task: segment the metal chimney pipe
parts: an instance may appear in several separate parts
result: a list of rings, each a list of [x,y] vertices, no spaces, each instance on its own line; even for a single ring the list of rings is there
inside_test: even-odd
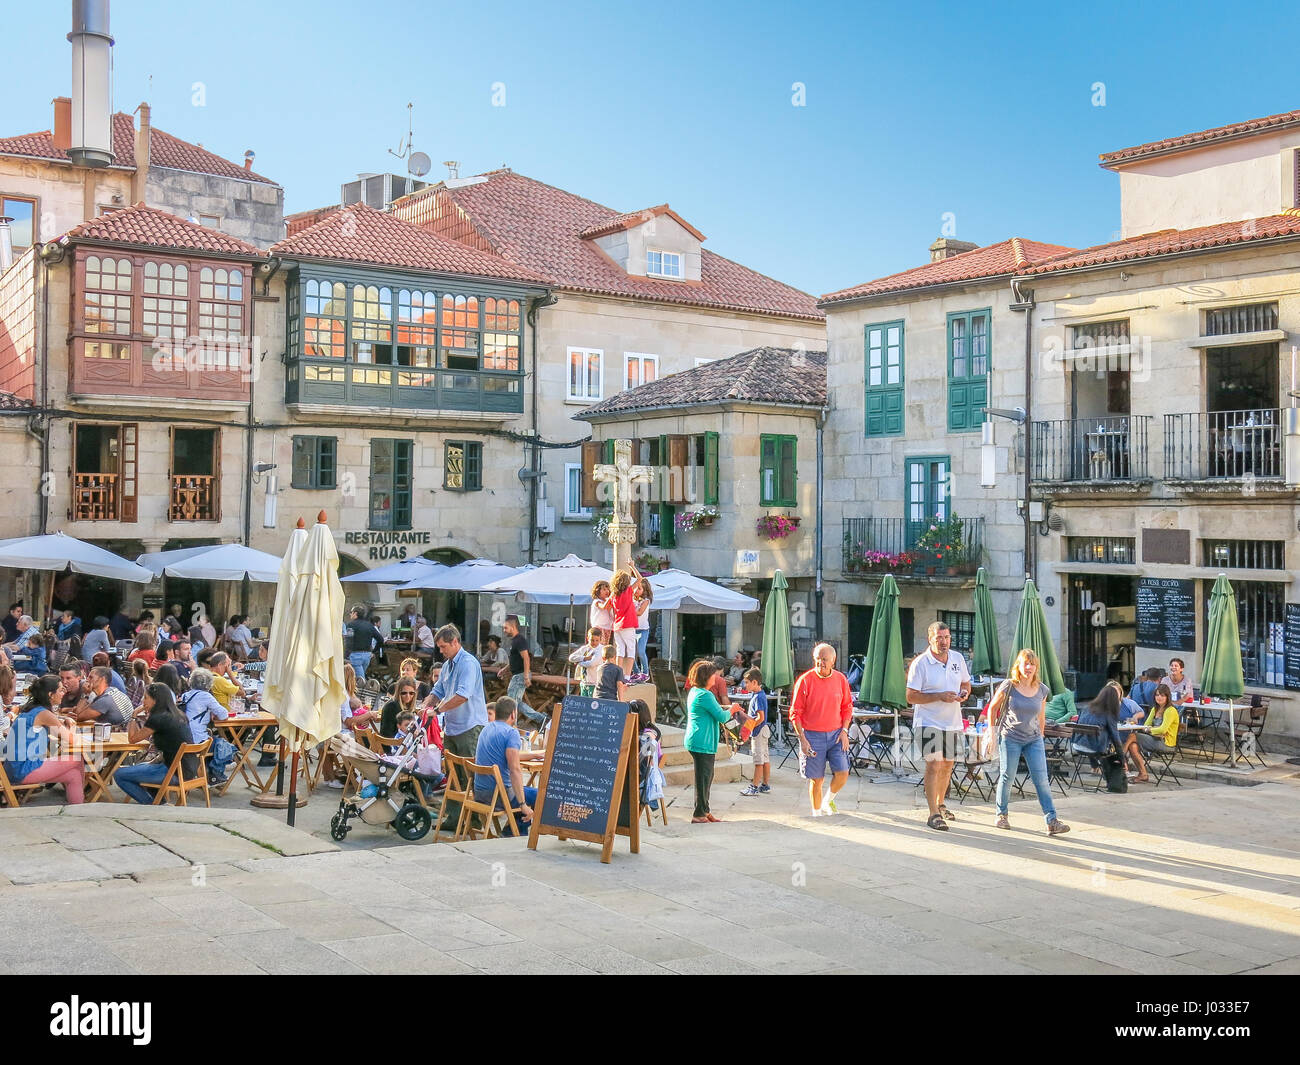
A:
[[[12,232],[11,228],[12,216],[0,216],[0,274],[4,273],[13,263]]]
[[[72,114],[71,145],[66,151],[75,165],[94,168],[106,166],[114,162],[112,147],[112,47],[114,42],[109,30],[109,0],[72,0],[73,25],[67,38],[72,44]]]

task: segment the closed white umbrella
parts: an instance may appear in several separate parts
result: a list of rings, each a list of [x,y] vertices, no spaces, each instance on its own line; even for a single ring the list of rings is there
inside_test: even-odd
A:
[[[649,580],[654,593],[653,608],[679,611],[683,613],[723,613],[756,611],[759,607],[758,600],[682,570],[667,569],[650,576]]]
[[[293,752],[288,812],[289,823],[293,825],[296,802],[297,769],[301,752],[333,736],[340,730],[340,707],[346,695],[341,624],[345,602],[337,573],[338,552],[322,511],[315,526],[303,538],[293,537],[282,564],[280,585],[269,641],[263,706],[279,720],[281,737]]]
[[[517,567],[501,564],[489,559],[470,559],[453,566],[440,566],[436,569],[417,576],[408,583],[401,585],[398,590],[441,590],[465,592],[482,592],[490,585],[512,578],[521,573],[536,568],[532,566]]]
[[[278,581],[281,560],[274,555],[239,544],[224,544],[165,552],[141,554],[135,561],[155,574],[199,580],[240,581],[246,577],[256,582],[272,583]]]
[[[93,544],[57,532],[41,536],[23,537],[0,541],[0,568],[7,568],[62,572],[69,569],[75,573],[146,584],[155,577],[149,570]]]
[[[448,568],[434,560],[422,558],[406,559],[340,579],[346,583],[403,584],[430,572]]]

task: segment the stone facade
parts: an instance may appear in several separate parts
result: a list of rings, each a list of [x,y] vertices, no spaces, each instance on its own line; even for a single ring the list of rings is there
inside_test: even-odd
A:
[[[284,190],[276,185],[209,174],[195,173],[151,166],[146,185],[146,203],[182,217],[198,221],[201,215],[215,216],[219,221],[210,227],[264,249],[284,238]]]

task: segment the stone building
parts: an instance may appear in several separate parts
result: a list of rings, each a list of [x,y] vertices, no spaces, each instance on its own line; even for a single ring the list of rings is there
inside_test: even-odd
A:
[[[818,450],[826,400],[826,353],[764,347],[724,358],[625,391],[588,407],[573,417],[592,424],[592,440],[582,448],[582,503],[596,514],[601,510],[591,471],[596,463],[608,461],[613,440],[633,439],[633,461],[654,468],[657,474],[634,508],[647,554],[765,601],[775,569],[788,580],[793,632],[801,663],[807,661],[816,627]],[[702,654],[727,654],[762,644],[762,614],[684,615],[678,619],[681,644],[672,648],[672,660],[685,663]],[[768,540],[757,532],[759,520],[779,516],[793,519],[799,526],[787,535]]]

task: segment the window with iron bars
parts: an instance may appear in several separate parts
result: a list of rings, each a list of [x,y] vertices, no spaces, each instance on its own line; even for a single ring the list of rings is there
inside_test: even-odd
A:
[[[1285,569],[1284,542],[1272,540],[1224,540],[1202,539],[1203,566],[1227,569]]]
[[[965,656],[969,657],[973,651],[975,626],[975,616],[974,612],[949,611],[940,611],[938,620],[947,625],[950,631],[952,640],[952,648]]]
[[[1130,344],[1129,320],[1124,319],[1084,324],[1072,328],[1072,348],[1077,349],[1110,348]]]
[[[1269,331],[1278,329],[1278,303],[1268,303],[1250,304],[1209,310],[1205,312],[1205,336],[1217,336]]]
[[[1132,564],[1135,560],[1135,538],[1127,537],[1067,537],[1067,557],[1071,562],[1125,565]]]
[[[1236,603],[1244,682],[1248,685],[1280,687],[1284,685],[1285,598],[1287,585],[1282,583],[1247,581],[1233,581]],[[1202,581],[1205,610],[1205,623],[1207,627],[1213,581]]]

